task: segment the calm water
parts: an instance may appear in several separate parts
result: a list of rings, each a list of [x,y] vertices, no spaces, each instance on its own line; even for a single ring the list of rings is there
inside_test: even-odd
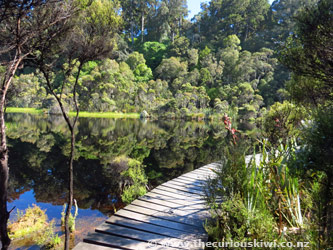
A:
[[[203,165],[220,159],[222,149],[226,144],[226,132],[222,123],[214,123],[174,121],[143,121],[136,119],[106,119],[80,118],[76,136],[76,160],[74,166],[74,198],[78,201],[79,213],[76,226],[77,232],[76,241],[81,240],[87,232],[92,230],[117,209],[124,205],[121,200],[121,193],[128,181],[122,174],[127,167],[113,164],[115,158],[123,156],[143,162],[143,171],[148,180],[148,187],[153,187]],[[14,206],[21,210],[36,204],[45,209],[49,219],[56,219],[58,227],[60,222],[62,207],[66,200],[67,166],[70,145],[69,133],[62,117],[24,114],[8,114],[6,119],[9,150],[10,178],[10,196],[9,209]],[[34,248],[19,248],[23,249],[36,249]]]

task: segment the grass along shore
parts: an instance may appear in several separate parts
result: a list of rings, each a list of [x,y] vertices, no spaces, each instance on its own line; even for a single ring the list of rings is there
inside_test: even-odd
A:
[[[140,118],[140,114],[138,113],[125,113],[105,112],[94,112],[80,111],[79,113],[79,117],[103,118]],[[27,108],[11,107],[7,107],[6,109],[6,113],[23,113],[40,114],[47,113],[46,109]],[[69,112],[69,116],[73,117],[77,113],[76,112]]]

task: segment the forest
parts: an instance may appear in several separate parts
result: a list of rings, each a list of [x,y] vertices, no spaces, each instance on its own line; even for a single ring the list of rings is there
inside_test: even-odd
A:
[[[202,11],[190,21],[186,18],[188,12],[185,1],[114,1],[110,2],[111,13],[101,13],[98,22],[109,22],[113,29],[110,40],[112,52],[105,56],[99,54],[96,59],[87,61],[81,68],[76,91],[80,110],[95,112],[140,112],[144,110],[159,117],[176,118],[197,117],[202,119],[217,114],[232,113],[248,121],[254,121],[264,110],[275,102],[290,99],[290,94],[287,90],[287,83],[290,79],[290,71],[278,61],[279,52],[295,25],[294,15],[306,5],[317,1],[276,1],[270,6],[266,0],[256,1],[214,1],[202,5]],[[55,99],[46,86],[42,71],[27,57],[23,67],[19,69],[13,80],[13,87],[9,89],[7,106],[41,108],[53,110],[57,104]],[[74,75],[62,89],[63,67],[70,64],[64,60],[65,55],[61,55],[61,59],[55,68],[53,83],[55,93],[63,92],[63,101],[67,109],[74,110],[71,94]],[[76,74],[78,65],[73,65],[72,74]],[[112,15],[109,20],[104,20],[107,14]],[[76,41],[70,41],[74,47]]]
[[[7,223],[10,213],[7,208],[8,182],[8,147],[6,138],[16,126],[5,123],[6,108],[33,108],[47,114],[60,114],[65,120],[70,141],[66,155],[69,160],[68,193],[68,208],[66,212],[66,229],[65,250],[69,247],[68,221],[73,200],[73,167],[81,140],[76,141],[75,128],[81,111],[94,112],[135,113],[157,120],[211,120],[219,122],[226,138],[222,169],[218,179],[209,184],[211,191],[207,198],[214,218],[205,226],[210,238],[219,241],[245,241],[249,239],[310,242],[312,249],[327,249],[333,245],[333,134],[333,2],[329,0],[276,0],[269,4],[268,0],[212,0],[201,4],[201,11],[189,20],[186,0],[1,0],[0,5],[0,127],[1,131],[0,152],[0,232],[3,249],[7,250],[10,243],[7,231]],[[260,152],[265,158],[259,164],[253,161],[246,167],[243,154]],[[239,131],[243,123],[252,131]],[[221,204],[217,201],[221,195],[227,200]],[[225,189],[219,188],[222,182]]]

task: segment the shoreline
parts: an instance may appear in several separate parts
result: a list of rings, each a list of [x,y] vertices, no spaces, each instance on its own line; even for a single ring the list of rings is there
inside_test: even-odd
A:
[[[98,112],[94,112],[80,111],[79,113],[79,117],[101,118],[131,118],[136,119],[140,118],[140,114],[138,113],[126,113],[106,112],[102,112],[104,113]],[[40,114],[47,114],[47,109],[26,108],[12,107],[7,107],[6,109],[6,113],[21,113]],[[74,117],[76,113],[77,112],[70,111],[69,114],[70,117]],[[62,114],[57,114],[60,115]]]

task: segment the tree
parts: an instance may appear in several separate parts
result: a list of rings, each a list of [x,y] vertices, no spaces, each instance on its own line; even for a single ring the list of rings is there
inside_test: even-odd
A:
[[[202,5],[203,8],[201,21],[201,30],[209,43],[217,43],[228,35],[236,35],[240,38],[242,43],[256,34],[263,26],[263,22],[269,10],[269,3],[265,0],[213,0],[207,5]]]
[[[168,55],[171,57],[183,57],[186,55],[189,48],[190,42],[187,38],[183,36],[181,37],[177,36],[174,40],[174,42],[170,45]]]
[[[159,65],[164,57],[165,52],[166,54],[167,47],[165,44],[157,42],[145,42],[140,50],[140,51],[144,56],[146,60],[147,65],[153,70]]]
[[[168,38],[168,34],[170,33],[170,27],[168,23],[168,18],[169,10],[166,3],[163,1],[155,1],[154,7],[151,11],[148,17],[147,29],[148,35],[148,39],[149,41],[153,41],[162,42]]]
[[[131,70],[135,70],[136,69],[138,65],[143,64],[147,63],[146,62],[146,61],[143,55],[135,51],[136,52],[134,52],[128,56],[128,57],[126,61],[126,63],[130,66]]]
[[[296,155],[296,160],[294,163],[299,171],[310,179],[319,174],[321,190],[319,193],[323,199],[319,201],[322,208],[319,215],[320,223],[325,233],[331,233],[326,239],[332,243],[332,212],[332,179],[333,175],[332,158],[332,123],[333,119],[332,110],[333,66],[333,2],[330,0],[320,0],[317,4],[306,8],[296,16],[296,33],[290,36],[279,56],[280,61],[293,72],[293,78],[288,84],[288,88],[291,92],[292,97],[305,106],[311,106],[317,108],[314,112],[313,120],[306,130],[304,141],[304,145]],[[313,90],[313,94],[308,92]]]
[[[239,59],[239,56],[241,49],[240,45],[239,47],[240,41],[236,35],[231,35],[229,36],[223,40],[224,48],[219,51],[219,56],[221,59],[225,64],[223,74],[223,78],[224,82],[229,83],[233,82],[235,68],[237,63]]]
[[[182,23],[184,22],[184,18],[187,14],[186,0],[162,0],[158,1],[154,4],[155,9],[151,7],[151,11],[148,17],[147,30],[148,36],[150,40],[155,40],[161,42],[164,40],[171,40],[173,44],[176,35],[181,36]]]
[[[187,71],[187,66],[185,63],[181,63],[178,58],[172,57],[168,59],[163,59],[160,65],[156,68],[155,72],[156,76],[163,80],[166,80],[170,82],[170,83],[178,77],[180,77],[184,75]]]
[[[322,211],[319,211],[320,221],[319,223],[323,226],[323,231],[319,234],[323,234],[328,242],[328,245],[332,244],[333,234],[333,220],[332,216],[333,206],[332,202],[333,198],[333,186],[332,182],[333,174],[333,107],[329,106],[322,109],[323,110],[318,110],[313,117],[313,125],[305,129],[304,144],[296,155],[296,158],[294,163],[297,170],[310,179],[313,179],[313,176],[321,176],[321,182],[322,188],[320,192],[321,196],[319,202],[323,209]]]
[[[297,17],[297,25],[296,34],[290,37],[279,56],[280,61],[294,73],[297,77],[294,79],[294,83],[301,85],[307,84],[310,82],[296,81],[295,80],[300,80],[304,77],[311,79],[314,86],[320,87],[321,91],[317,91],[317,93],[323,92],[323,96],[316,101],[332,100],[331,96],[333,85],[333,6],[333,2],[328,0],[320,0],[318,4],[299,13]],[[322,82],[324,84],[318,84],[318,81]]]
[[[0,232],[2,244],[2,249],[8,249],[10,242],[7,232],[7,223],[9,216],[7,209],[8,162],[8,152],[6,138],[5,120],[4,116],[5,110],[7,92],[12,82],[17,69],[23,65],[23,61],[29,57],[33,53],[48,45],[48,43],[69,27],[66,24],[68,20],[77,10],[76,6],[70,1],[62,2],[54,1],[32,0],[33,1],[18,0],[10,1],[6,0],[0,2],[0,48],[0,63],[5,69],[1,78],[0,109],[0,126],[1,130],[0,159],[0,195]]]
[[[126,29],[130,29],[130,34],[132,45],[134,44],[134,37],[137,37],[139,33],[141,36],[141,41],[143,44],[145,32],[145,27],[146,17],[149,11],[149,7],[153,5],[151,0],[123,0],[125,1],[121,1],[122,11],[122,15],[125,22],[125,27]],[[137,24],[141,23],[141,25]]]
[[[201,82],[204,86],[208,87],[212,87],[213,82],[215,82],[215,85],[219,85],[220,84],[217,84],[221,82],[217,81],[222,79],[222,75],[224,64],[225,63],[221,60],[217,60],[215,57],[213,52],[206,46],[199,54],[199,61],[198,65],[200,69],[201,78]]]
[[[75,155],[75,129],[79,113],[79,107],[77,99],[77,88],[79,81],[81,71],[83,66],[90,61],[102,59],[110,55],[114,46],[114,35],[118,30],[121,20],[117,12],[119,9],[118,3],[105,0],[96,0],[91,4],[80,6],[83,10],[73,22],[72,30],[59,36],[58,40],[46,47],[41,48],[34,56],[33,62],[43,74],[49,92],[56,98],[71,135],[71,146],[69,163],[68,204],[65,217],[65,250],[69,250],[69,218],[73,202],[73,163]],[[67,83],[72,85],[71,91],[72,95],[72,100],[76,114],[73,121],[70,120],[64,106],[63,93]],[[62,70],[58,71],[56,66],[63,63],[64,57],[68,63],[62,65]],[[57,73],[62,76],[62,80],[58,89]]]
[[[281,140],[285,143],[291,137],[296,135],[300,131],[296,129],[301,126],[301,121],[306,118],[306,114],[305,110],[287,101],[285,101],[282,103],[277,102],[271,106],[262,119],[262,133],[273,145],[277,145]]]
[[[270,17],[267,21],[269,28],[267,32],[268,39],[271,43],[280,44],[286,41],[289,35],[295,31],[296,25],[296,17],[306,6],[310,6],[318,2],[318,0],[275,0],[271,6],[269,15]]]
[[[173,44],[178,30],[178,35],[181,36],[180,32],[181,24],[184,18],[187,14],[187,7],[186,0],[161,0],[167,3],[166,4],[169,10],[168,17],[168,22],[171,29],[171,40]]]

